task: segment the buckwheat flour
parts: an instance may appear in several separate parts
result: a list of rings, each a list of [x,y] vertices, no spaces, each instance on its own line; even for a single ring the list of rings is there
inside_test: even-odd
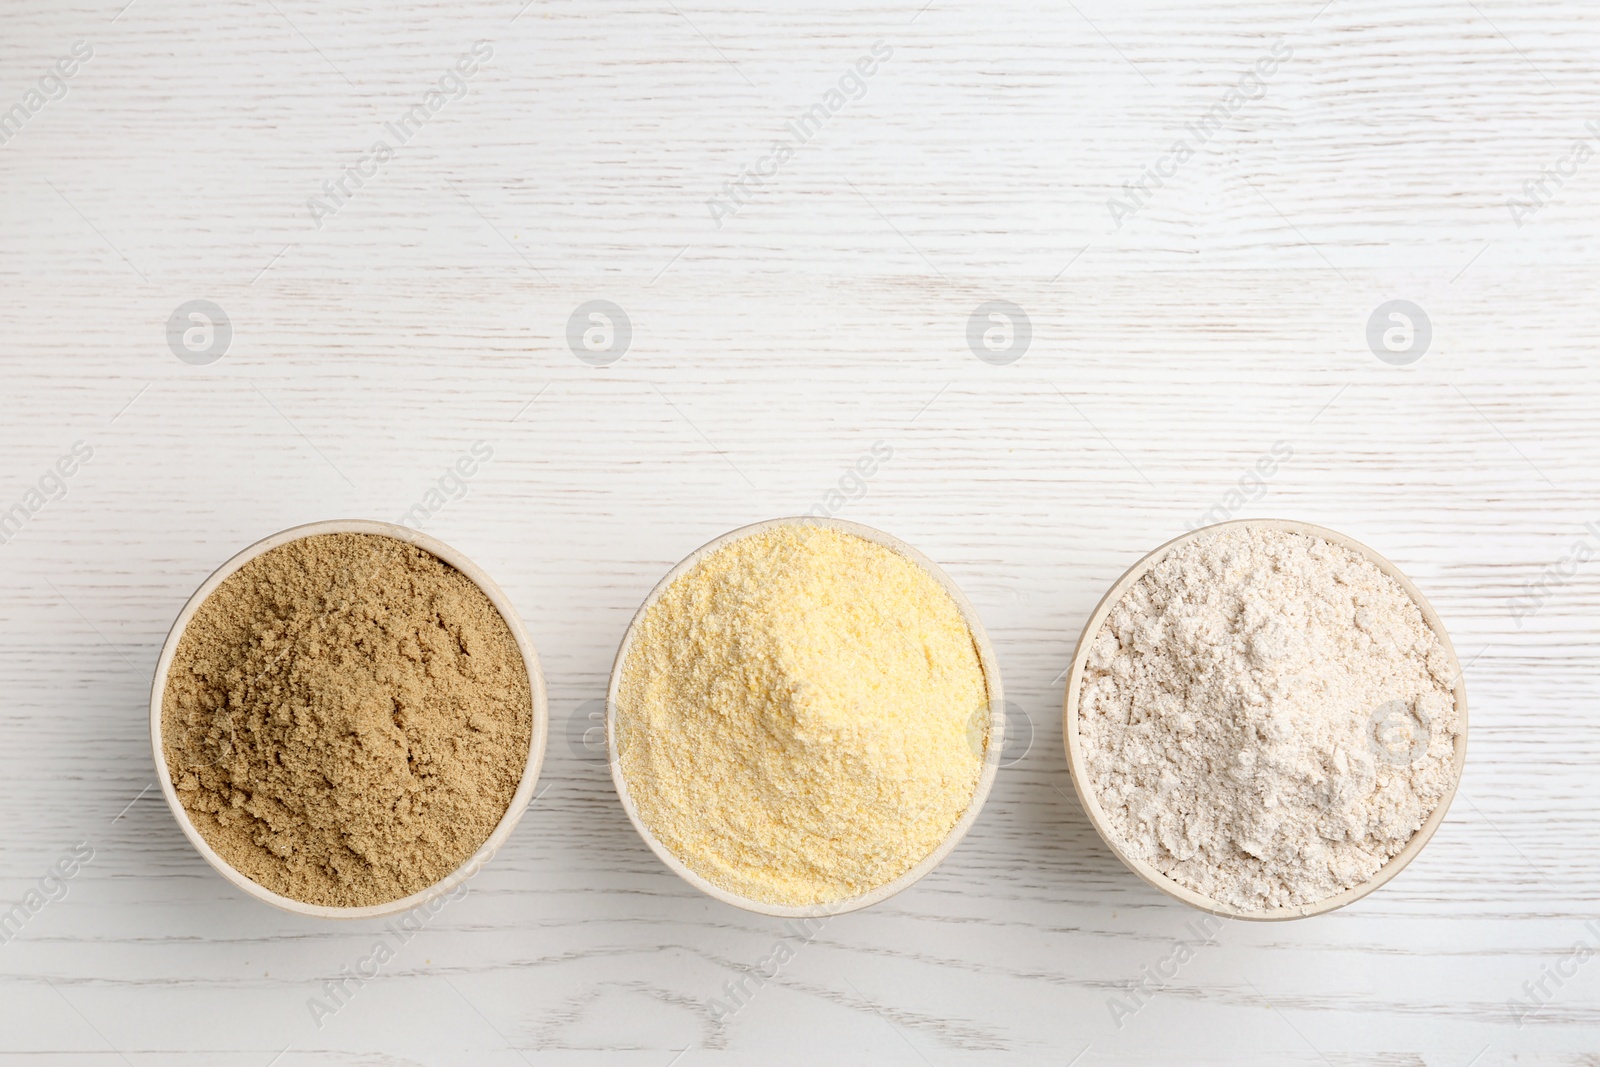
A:
[[[981,773],[987,739],[987,687],[971,632],[954,601],[922,566],[882,545],[836,529],[802,525],[779,527],[724,545],[675,580],[642,618],[624,665],[615,717],[622,772],[645,825],[690,869],[734,894],[781,905],[825,904],[860,895],[905,873],[936,848],[966,811]]]
[[[475,583],[433,555],[393,537],[332,533],[294,540],[251,560],[207,597],[185,630],[166,681],[161,724],[167,767],[180,799],[201,836],[234,868],[276,893],[310,903],[340,907],[382,904],[426,888],[458,867],[487,839],[511,802],[527,760],[533,699],[523,658],[504,619]]]
[[[1256,910],[1314,903],[1366,881],[1409,840],[1453,784],[1453,747],[1459,728],[1449,656],[1403,587],[1358,553],[1322,538],[1248,525],[1201,537],[1173,550],[1128,591],[1093,641],[1084,677],[1079,727],[1093,792],[1124,848],[1185,886],[1239,909]]]

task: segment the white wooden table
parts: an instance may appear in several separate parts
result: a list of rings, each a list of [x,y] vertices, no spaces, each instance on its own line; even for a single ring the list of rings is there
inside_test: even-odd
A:
[[[0,555],[0,909],[40,898],[0,949],[0,1063],[167,1065],[1030,1063],[1593,1064],[1600,1028],[1600,950],[1596,613],[1600,546],[1597,281],[1600,15],[1581,2],[1307,0],[1171,6],[954,0],[754,6],[731,0],[362,3],[13,0],[0,15],[0,358],[0,510],[21,505]],[[975,831],[933,876],[885,905],[832,920],[731,1017],[710,1004],[769,955],[786,928],[704,899],[661,867],[626,823],[604,768],[565,739],[603,684],[629,613],[672,562],[726,528],[819,505],[902,536],[945,565],[982,611],[1034,744],[1001,778]],[[494,458],[423,527],[480,561],[514,597],[544,657],[556,726],[539,796],[503,854],[328,1018],[309,1004],[371,955],[384,929],[297,921],[236,894],[193,853],[151,785],[146,682],[170,619],[213,566],[265,533],[323,517],[400,518],[479,440]],[[1121,869],[1072,800],[1060,739],[1061,672],[1091,606],[1125,565],[1208,512],[1301,518],[1352,533],[1406,568],[1446,619],[1468,671],[1473,733],[1463,790],[1430,848],[1394,884],[1349,910],[1302,923],[1226,926],[1171,978],[1147,979],[1196,917]],[[1412,301],[1432,327],[1420,360],[1368,344],[1368,317],[1389,300]],[[593,299],[623,308],[632,332],[616,361],[581,344],[620,347],[617,316],[569,349],[568,318]],[[1269,481],[1229,497],[1258,456],[1282,441],[1294,454]],[[183,317],[169,343],[168,318],[195,299],[220,307],[231,334]],[[859,485],[847,473],[879,441],[894,454]],[[1023,308],[1021,320],[968,320],[991,300]],[[1135,1015],[1111,1011],[1143,980]],[[1509,1000],[1541,1000],[1518,1024]]]

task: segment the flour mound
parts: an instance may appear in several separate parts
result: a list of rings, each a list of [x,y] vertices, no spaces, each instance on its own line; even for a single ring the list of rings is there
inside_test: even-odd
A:
[[[971,804],[985,761],[987,733],[973,734],[975,712],[988,710],[988,687],[971,630],[953,598],[921,564],[877,542],[831,528],[787,524],[735,540],[705,556],[672,583],[644,614],[624,665],[616,712],[621,769],[644,824],[688,868],[734,894],[788,906],[827,905],[877,889],[911,870],[943,842]]]
[[[1460,729],[1450,657],[1404,588],[1363,556],[1319,537],[1245,525],[1204,536],[1172,550],[1125,594],[1095,637],[1086,664],[1079,725],[1092,790],[1124,849],[1183,885],[1231,906],[1249,911],[1312,904],[1367,881],[1402,849],[1453,785],[1454,742]]]

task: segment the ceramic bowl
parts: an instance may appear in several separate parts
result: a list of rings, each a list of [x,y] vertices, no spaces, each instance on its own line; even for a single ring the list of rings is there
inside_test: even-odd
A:
[[[1467,698],[1460,665],[1442,621],[1417,587],[1390,561],[1356,540],[1332,530],[1302,522],[1273,519],[1233,520],[1197,529],[1163,544],[1131,566],[1105,594],[1089,619],[1078,642],[1069,669],[1063,709],[1063,724],[1067,759],[1076,793],[1094,828],[1123,864],[1149,885],[1186,904],[1218,916],[1253,921],[1275,921],[1304,918],[1331,912],[1361,899],[1390,881],[1422,851],[1444,818],[1452,800],[1464,766],[1467,736]],[[1294,532],[1322,539],[1355,551],[1394,579],[1412,599],[1442,645],[1455,681],[1454,694],[1461,727],[1455,741],[1453,781],[1445,795],[1405,846],[1364,883],[1314,903],[1251,911],[1231,906],[1178,883],[1143,860],[1125,852],[1092,790],[1079,730],[1079,708],[1086,662],[1095,637],[1128,590],[1173,549],[1219,531],[1240,525]]]
[[[508,596],[470,559],[442,542],[407,527],[372,520],[330,520],[290,528],[258,541],[229,559],[201,584],[179,613],[164,643],[153,680],[150,705],[150,732],[157,779],[178,824],[191,844],[226,880],[250,896],[288,912],[317,918],[364,919],[394,915],[432,904],[470,879],[508,838],[533,797],[543,757],[548,729],[547,695],[537,654]],[[202,603],[229,577],[254,558],[292,541],[316,535],[341,533],[371,534],[395,538],[425,550],[462,573],[485,593],[509,627],[528,672],[533,708],[529,748],[520,783],[508,807],[487,840],[455,870],[427,888],[387,903],[361,907],[333,907],[304,902],[273,892],[235,869],[203,839],[180,801],[168,771],[162,740],[162,706],[168,673],[185,630]]]
[[[606,730],[609,761],[617,793],[635,829],[665,865],[691,885],[719,901],[759,914],[780,917],[806,918],[854,911],[879,903],[908,888],[935,868],[951,853],[976,820],[992,786],[1000,764],[1005,719],[1002,686],[994,653],[975,609],[949,576],[931,560],[898,538],[859,523],[829,518],[790,517],[764,521],[738,528],[711,541],[692,552],[668,572],[652,590],[634,616],[618,650],[611,675],[607,701]],[[900,877],[857,896],[820,905],[792,906],[773,904],[732,893],[693,871],[659,840],[642,819],[621,767],[616,738],[616,713],[624,668],[635,636],[648,610],[680,576],[690,570],[708,555],[733,542],[787,525],[813,525],[841,531],[880,544],[920,565],[950,595],[971,632],[987,687],[989,723],[983,768],[968,807],[938,847]]]

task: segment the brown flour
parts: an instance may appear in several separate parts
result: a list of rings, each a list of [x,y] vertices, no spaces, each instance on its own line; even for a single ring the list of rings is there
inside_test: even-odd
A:
[[[509,627],[485,594],[463,574],[423,550],[391,537],[329,533],[292,541],[252,560],[220,585],[200,607],[182,637],[167,678],[161,719],[166,762],[178,795],[199,833],[228,863],[269,890],[307,903],[346,907],[382,904],[424,889],[462,864],[486,840],[508,807],[526,764],[532,723],[532,696],[526,669]]]

